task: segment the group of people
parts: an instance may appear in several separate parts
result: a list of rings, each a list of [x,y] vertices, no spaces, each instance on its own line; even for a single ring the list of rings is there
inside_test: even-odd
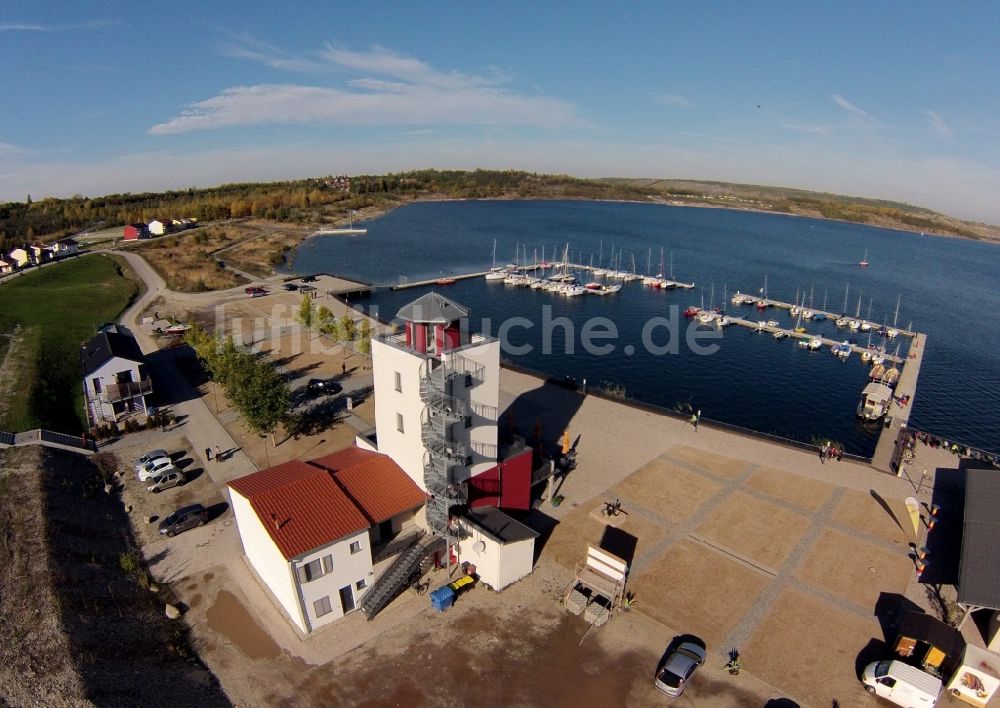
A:
[[[960,445],[952,441],[924,432],[911,432],[906,446],[912,450],[918,441],[929,447],[946,449],[956,455],[986,462],[1000,468],[1000,455],[994,454]]]
[[[843,449],[825,441],[819,448],[819,455],[821,462],[836,459],[838,462],[842,460],[843,454]]]
[[[222,453],[219,446],[216,444],[214,458],[216,462],[222,462]],[[205,454],[206,458],[209,462],[213,460],[213,453],[211,448],[205,447]]]

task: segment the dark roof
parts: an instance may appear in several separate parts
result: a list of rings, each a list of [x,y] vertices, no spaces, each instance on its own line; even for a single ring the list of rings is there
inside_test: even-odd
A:
[[[898,638],[910,638],[930,644],[953,659],[959,658],[966,644],[961,632],[950,626],[933,616],[922,612],[910,611],[904,617],[900,625]]]
[[[432,291],[403,307],[398,311],[396,317],[408,322],[421,323],[448,324],[469,316],[469,309],[437,293]]]
[[[101,331],[81,348],[81,360],[84,376],[88,375],[102,366],[112,358],[117,357],[136,362],[144,362],[144,357],[134,337],[117,331]]]
[[[1000,547],[1000,474],[996,470],[978,469],[967,469],[964,525],[957,598],[960,603],[973,606],[1000,609],[1000,565],[997,554]]]
[[[539,537],[537,532],[522,524],[495,507],[486,506],[468,510],[463,517],[488,536],[500,543],[510,543]]]

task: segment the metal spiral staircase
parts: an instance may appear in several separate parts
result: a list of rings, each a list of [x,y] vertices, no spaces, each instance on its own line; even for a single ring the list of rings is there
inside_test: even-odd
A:
[[[463,490],[455,483],[455,472],[469,464],[470,449],[457,441],[453,432],[453,425],[465,425],[465,419],[473,413],[468,403],[451,395],[453,386],[467,378],[469,383],[480,383],[483,379],[484,366],[457,355],[451,355],[427,371],[420,384],[420,397],[426,408],[421,431],[425,452],[424,481],[429,497],[426,507],[427,521],[433,533],[447,537],[455,535],[448,522],[450,507],[465,502]]]

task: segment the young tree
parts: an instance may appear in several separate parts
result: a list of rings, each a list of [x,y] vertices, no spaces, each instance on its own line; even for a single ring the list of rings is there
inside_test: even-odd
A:
[[[316,313],[312,298],[309,293],[305,293],[301,302],[295,319],[301,324],[307,328],[311,328],[316,318]]]
[[[345,314],[339,321],[342,338],[342,341],[347,342],[355,340],[357,335],[356,328],[353,318],[349,314]]]
[[[289,408],[289,392],[287,384],[275,367],[269,361],[257,359],[237,395],[238,406],[245,423],[254,431],[262,435],[271,434],[273,443],[273,434],[279,423],[288,416]]]
[[[371,352],[371,344],[372,330],[370,321],[367,317],[362,320],[360,327],[358,349],[364,356],[369,356]]]

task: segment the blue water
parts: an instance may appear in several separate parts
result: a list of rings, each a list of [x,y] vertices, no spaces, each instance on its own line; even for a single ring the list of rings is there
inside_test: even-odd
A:
[[[674,279],[698,284],[695,290],[656,291],[631,281],[617,295],[568,298],[476,278],[438,290],[472,309],[472,328],[483,331],[487,317],[492,335],[506,318],[521,316],[536,324],[532,329],[512,329],[511,345],[532,344],[532,352],[503,354],[520,365],[556,376],[586,378],[589,385],[623,387],[629,397],[668,408],[690,405],[708,418],[808,442],[820,437],[841,441],[852,454],[871,455],[879,429],[858,423],[853,415],[868,370],[855,355],[844,363],[827,351],[805,352],[792,341],[777,342],[734,325],[723,332],[717,353],[701,356],[683,343],[688,322],[681,319],[679,352],[656,356],[642,347],[642,327],[653,317],[670,317],[672,306],[707,305],[713,300],[732,313],[759,320],[756,310],[731,306],[728,298],[736,290],[757,294],[766,279],[770,298],[791,302],[799,291],[818,308],[841,312],[847,286],[847,312],[854,315],[861,296],[861,314],[892,325],[899,297],[898,325],[927,333],[928,340],[910,425],[994,452],[1000,448],[1000,249],[994,244],[943,238],[815,219],[725,210],[582,201],[465,202],[414,203],[366,224],[367,235],[316,237],[301,245],[293,265],[298,273],[325,271],[382,285],[487,269],[496,239],[498,265],[512,261],[518,244],[527,247],[529,261],[570,245],[571,261],[587,263],[621,250],[624,269],[645,272],[650,248],[655,272],[662,247],[667,271],[672,257]],[[612,354],[594,355],[581,350],[581,327],[594,317],[606,317],[619,329]],[[421,288],[398,291],[380,290],[364,304],[378,307],[381,317],[391,318],[400,307],[427,291]],[[551,351],[543,351],[542,321],[567,316],[575,328],[572,351],[565,351],[565,329],[556,329]],[[838,340],[852,336],[830,323],[805,323],[809,330]],[[790,324],[787,312],[771,308],[763,318]],[[908,339],[901,337],[886,346],[905,355]],[[667,331],[657,329],[653,341],[663,345]],[[870,268],[857,266],[867,249]],[[869,336],[859,332],[854,336],[864,345]]]

